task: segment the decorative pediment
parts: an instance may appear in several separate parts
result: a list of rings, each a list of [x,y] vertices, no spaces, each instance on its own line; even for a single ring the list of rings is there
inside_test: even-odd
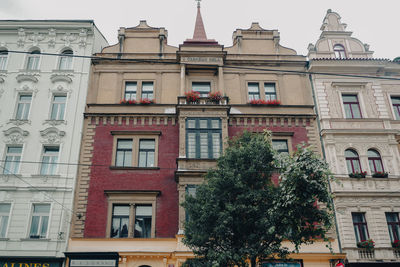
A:
[[[25,131],[18,127],[12,127],[7,130],[3,131],[4,135],[6,138],[5,142],[9,144],[20,144],[24,142],[24,138],[29,135],[29,131]]]
[[[61,131],[58,129],[54,127],[50,127],[46,129],[41,131],[40,132],[42,139],[43,137],[42,143],[51,144],[56,144],[61,142],[61,138],[65,136],[65,131]]]
[[[38,89],[31,86],[30,85],[29,83],[25,83],[19,88],[15,88],[15,91],[21,93],[21,92],[26,93],[32,93],[34,97],[38,91]]]
[[[40,75],[39,73],[35,72],[25,72],[23,73],[19,73],[16,77],[16,79],[18,82],[29,81],[36,83],[38,82],[38,78]]]
[[[74,75],[70,72],[66,72],[58,71],[53,73],[50,78],[53,83],[58,82],[64,82],[71,83],[72,81],[72,77],[74,77]]]

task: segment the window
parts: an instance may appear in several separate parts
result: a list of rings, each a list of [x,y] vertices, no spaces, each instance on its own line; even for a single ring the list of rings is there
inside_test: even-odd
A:
[[[391,97],[393,108],[395,114],[395,118],[396,120],[400,120],[400,97]]]
[[[46,238],[48,229],[49,219],[50,208],[50,204],[33,204],[33,209],[31,222],[29,236],[31,238]]]
[[[125,85],[125,90],[124,99],[127,100],[136,100],[137,88],[137,82],[126,82]]]
[[[360,173],[361,171],[361,167],[359,158],[358,153],[353,150],[349,149],[345,151],[345,155],[347,167],[349,173],[356,173],[356,172]]]
[[[386,213],[386,218],[388,226],[389,235],[390,235],[391,242],[393,242],[396,240],[400,240],[400,226],[399,215],[398,213],[388,212],[390,213]]]
[[[5,70],[6,68],[7,59],[8,55],[8,51],[6,50],[1,50],[0,53],[0,70]]]
[[[139,167],[154,167],[154,163],[155,145],[155,140],[153,139],[148,140],[144,139],[141,139],[139,145]]]
[[[289,154],[288,140],[272,140],[272,145],[275,150],[277,150],[278,153]]]
[[[19,171],[20,159],[21,161],[22,147],[20,146],[10,146],[8,147],[7,147],[4,165],[3,173],[6,174],[17,174]]]
[[[150,100],[154,99],[153,88],[154,88],[153,83],[154,82],[143,82],[142,85],[142,99],[150,99]]]
[[[136,134],[136,136],[134,132],[120,132],[116,131],[111,133],[116,136],[114,136],[114,149],[115,153],[112,160],[112,165],[116,167],[138,168],[155,168],[158,163],[158,139],[157,135],[161,134],[161,132],[140,132],[140,134]]]
[[[257,83],[248,83],[248,95],[249,101],[255,100],[259,100],[260,98],[259,88],[259,84]]]
[[[73,50],[66,50],[62,52],[59,61],[59,69],[62,70],[68,70],[72,69]]]
[[[27,61],[26,69],[29,70],[38,70],[39,68],[40,50],[35,50],[28,54]]]
[[[50,118],[52,120],[63,120],[64,118],[65,106],[67,97],[64,95],[54,95],[52,101],[51,115]]]
[[[342,45],[338,44],[336,44],[333,49],[335,54],[335,57],[339,59],[345,59],[346,57],[345,49]]]
[[[384,170],[381,157],[379,153],[375,150],[371,149],[367,151],[368,156],[369,166],[372,173],[383,172],[384,172]]]
[[[19,95],[17,106],[17,109],[15,119],[20,120],[27,120],[29,115],[30,107],[31,105],[32,95],[28,94],[21,94],[23,95]]]
[[[132,193],[125,192],[121,193],[117,192],[106,192],[109,204],[109,218],[107,229],[107,236],[114,238],[155,238],[155,225],[156,199],[159,193],[160,192],[154,191],[153,192],[147,191],[145,192],[130,192]]]
[[[357,95],[342,95],[344,108],[345,110],[345,117],[348,118],[356,119],[357,118],[362,118],[362,113],[361,115],[360,107]]]
[[[207,97],[211,90],[211,83],[209,82],[192,82],[192,90],[200,93],[200,97]]]
[[[186,195],[190,195],[190,196],[194,197],[196,196],[197,186],[198,185],[186,185],[185,191]],[[186,222],[188,221],[190,217],[189,218],[188,212],[187,214],[185,210],[185,218]]]
[[[57,146],[45,146],[43,152],[42,159],[42,163],[40,171],[41,176],[42,175],[54,175],[56,172],[57,165],[59,152],[59,147]]]
[[[276,92],[275,83],[264,83],[265,95],[265,97],[267,101],[272,100],[277,100]]]
[[[192,119],[187,119],[186,126],[186,144],[187,149],[186,153],[188,158],[209,158],[214,159],[219,157],[222,149],[222,141],[221,143],[222,136],[221,121],[220,119],[204,118],[194,118]]]
[[[5,238],[6,236],[8,226],[11,204],[7,203],[0,203],[0,238]]]
[[[363,213],[352,213],[353,224],[355,233],[356,241],[357,243],[363,241],[367,240],[369,239],[369,235],[367,225],[367,223],[365,219],[365,214]]]
[[[130,209],[129,205],[114,205],[113,208],[112,221],[111,238],[124,238],[128,237],[129,221],[129,217]]]

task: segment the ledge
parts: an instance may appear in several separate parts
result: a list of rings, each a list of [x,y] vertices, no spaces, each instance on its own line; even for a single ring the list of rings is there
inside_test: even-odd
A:
[[[111,135],[160,135],[162,134],[161,131],[111,131]]]
[[[114,166],[110,166],[109,169],[112,170],[160,170],[160,167],[122,167]]]
[[[24,241],[37,241],[44,242],[51,241],[51,239],[47,238],[22,238],[19,240]]]

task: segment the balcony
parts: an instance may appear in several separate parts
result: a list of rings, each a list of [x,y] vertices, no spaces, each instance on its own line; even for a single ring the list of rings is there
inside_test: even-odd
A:
[[[383,193],[396,192],[400,192],[400,177],[380,178],[374,178],[370,177],[362,178],[337,177],[336,177],[336,181],[331,183],[333,193],[360,192],[378,192]]]
[[[178,99],[178,105],[191,105],[202,106],[209,105],[213,106],[220,105],[228,105],[229,101],[229,97],[225,96],[223,96],[220,100],[216,101],[209,99],[211,98],[205,97],[201,97],[196,101],[188,101],[188,99],[184,96],[179,96]]]
[[[367,262],[369,261],[374,262],[378,261],[389,262],[400,258],[400,250],[391,248],[392,247],[374,247],[376,248],[370,250],[361,248],[343,248],[343,252],[347,254],[347,258],[351,261],[362,261]]]

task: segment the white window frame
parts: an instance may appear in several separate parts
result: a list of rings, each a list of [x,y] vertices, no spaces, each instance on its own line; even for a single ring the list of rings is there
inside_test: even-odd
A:
[[[394,112],[393,106],[392,97],[399,98],[400,98],[400,95],[396,94],[392,94],[388,93],[388,98],[391,112],[393,120],[399,120],[396,117],[395,110]]]
[[[19,145],[18,144],[14,145],[7,145],[5,148],[4,157],[4,161],[2,164],[4,169],[2,171],[3,174],[18,174],[20,171],[20,164],[22,160],[23,150],[23,145]],[[20,158],[18,163],[16,162],[12,162],[11,165],[13,166],[17,164],[18,164],[17,169],[15,172],[12,170],[8,170],[7,168],[7,172],[9,171],[10,173],[6,173],[6,165],[7,161],[6,160],[9,155],[8,153],[8,149],[11,147],[19,147],[21,148],[21,152],[19,155]],[[12,161],[15,161],[14,157],[18,156],[18,154],[11,153],[11,155],[9,156],[13,157]]]
[[[68,49],[64,49],[60,54],[59,58],[57,62],[57,70],[65,71],[72,70],[73,70],[73,66],[74,60],[73,62],[74,56],[73,58],[74,53],[72,49],[66,48]],[[67,64],[67,68],[61,66],[63,60],[66,60]],[[69,51],[73,52],[71,53],[67,53],[69,54],[65,53]],[[71,56],[66,56],[66,55],[70,55]]]
[[[67,94],[53,94],[52,96],[50,108],[49,120],[56,120],[61,121],[65,120],[66,111],[67,105]],[[65,97],[65,102],[63,103],[54,101],[56,97]],[[57,111],[56,118],[52,118],[53,110],[54,109],[54,105],[57,105]],[[61,110],[60,107],[64,103],[63,114],[62,118],[59,118],[60,110]]]
[[[8,55],[8,50],[6,49],[0,49],[0,71],[5,71],[7,69],[8,57],[9,53]],[[7,54],[4,53],[7,52]]]
[[[14,119],[17,120],[21,120],[25,121],[29,119],[30,115],[30,113],[32,106],[33,94],[31,93],[19,93],[17,97],[17,101],[15,109]],[[20,103],[22,105],[24,105],[24,112],[27,104],[28,105],[29,103],[29,106],[26,118],[25,119],[22,115],[22,118],[18,118],[18,111]],[[22,101],[21,100],[21,96],[30,96],[31,98],[29,102],[30,103]],[[24,114],[24,113],[25,112],[21,113]]]
[[[368,115],[365,109],[365,107],[363,99],[363,95],[361,91],[360,92],[361,87],[360,89],[347,90],[349,89],[341,90],[340,87],[338,91],[342,113],[342,117],[343,119],[360,120],[368,118]],[[361,118],[357,118],[353,119],[349,118],[346,118],[346,114],[342,95],[356,95],[359,103],[361,115]]]
[[[6,227],[5,234],[2,238],[2,236],[0,236],[0,239],[5,238],[7,238],[11,219],[11,215],[13,207],[13,203],[7,202],[0,202],[0,205],[5,204],[11,205],[10,206],[10,208],[8,214],[6,215],[6,213],[1,213],[0,211],[0,234],[1,232],[1,227],[2,217],[5,216],[8,216],[8,219]]]
[[[51,225],[52,207],[52,203],[45,202],[41,203],[33,202],[35,203],[31,203],[31,207],[30,210],[31,210],[28,222],[27,237],[29,239],[35,239],[33,240],[39,239],[37,240],[43,239],[47,239],[49,235],[49,230]],[[47,228],[46,231],[46,235],[43,237],[35,238],[31,238],[31,234],[32,221],[34,214],[34,206],[37,205],[49,205],[48,222]],[[42,225],[42,214],[40,214],[40,219],[38,227],[37,232],[39,232]]]
[[[39,175],[48,176],[50,176],[57,175],[58,171],[60,155],[61,155],[61,146],[59,145],[43,145],[40,159],[41,165],[40,163],[39,170]],[[45,168],[48,170],[53,165],[55,165],[54,169],[54,173],[49,174],[47,170],[46,173],[42,173],[42,167],[44,163],[43,158],[44,160],[45,153],[45,149],[48,148],[54,148],[56,147],[58,148],[58,152],[57,159],[55,164],[50,164],[49,167]]]
[[[36,71],[40,70],[41,56],[41,50],[39,49],[34,49],[26,55],[25,66],[25,68],[23,69],[30,71]],[[31,59],[31,58],[36,61],[34,66],[36,66],[36,68],[29,68],[29,63]],[[39,53],[34,53],[32,52],[37,52],[35,51],[39,51]]]

